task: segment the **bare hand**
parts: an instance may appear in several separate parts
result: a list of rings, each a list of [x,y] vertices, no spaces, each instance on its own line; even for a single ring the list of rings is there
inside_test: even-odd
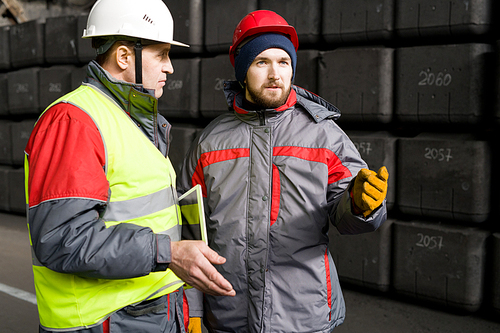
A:
[[[218,254],[207,246],[203,241],[187,241],[171,242],[172,260],[168,267],[181,279],[191,286],[207,294],[217,296],[234,296],[235,292],[232,286],[215,268],[212,264],[221,264],[225,263],[226,259]]]

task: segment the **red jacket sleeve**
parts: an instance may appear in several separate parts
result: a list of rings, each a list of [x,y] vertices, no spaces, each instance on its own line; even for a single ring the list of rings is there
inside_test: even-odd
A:
[[[105,161],[105,151],[103,141],[97,127],[90,116],[74,105],[66,103],[58,103],[45,112],[35,126],[26,148],[26,152],[29,163],[29,208],[48,200],[72,197],[95,199],[106,202],[108,198],[108,182],[104,171]]]

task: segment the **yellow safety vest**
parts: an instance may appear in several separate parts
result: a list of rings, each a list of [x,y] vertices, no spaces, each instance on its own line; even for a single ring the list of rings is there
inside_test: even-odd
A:
[[[181,227],[179,206],[175,188],[175,172],[171,163],[149,140],[118,105],[107,96],[93,87],[83,85],[74,91],[64,96],[52,104],[63,102],[74,104],[84,111],[93,119],[101,134],[106,152],[106,173],[111,191],[109,203],[103,218],[107,227],[120,223],[129,223],[149,227],[156,233],[168,234],[173,242],[180,240]],[[175,291],[184,284],[170,269],[162,272],[153,272],[146,276],[127,279],[97,279],[80,277],[75,275],[55,272],[40,264],[33,253],[33,268],[38,308],[41,326],[49,330],[71,330],[90,327],[100,324],[112,313],[128,305],[148,299],[155,298]],[[29,169],[28,162],[25,158],[25,172],[27,181]],[[28,189],[26,180],[26,198],[28,203]]]

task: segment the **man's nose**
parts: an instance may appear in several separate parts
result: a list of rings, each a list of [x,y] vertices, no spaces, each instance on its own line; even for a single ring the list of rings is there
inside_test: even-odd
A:
[[[163,72],[165,72],[169,74],[173,74],[174,70],[172,62],[169,59],[169,61],[165,63],[162,69]]]
[[[278,64],[274,64],[274,63],[270,65],[269,70],[269,76],[268,74],[269,79],[275,80],[279,80],[280,78],[279,69]]]

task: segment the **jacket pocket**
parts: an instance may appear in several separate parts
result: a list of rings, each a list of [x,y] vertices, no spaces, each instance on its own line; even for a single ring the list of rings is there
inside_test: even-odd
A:
[[[329,310],[330,308],[329,315],[329,321],[331,321],[332,298],[332,289],[330,271],[330,266],[328,254],[328,248],[327,246],[325,253],[324,258],[326,277],[327,295],[327,299]]]
[[[276,221],[278,216],[280,205],[280,186],[281,188],[280,179],[280,174],[278,169],[276,165],[274,163],[272,166],[272,187],[271,202],[270,223],[271,227]]]
[[[125,307],[124,309],[130,316],[136,317],[150,314],[155,313],[165,312],[166,308],[166,302],[167,296],[165,295],[158,298],[151,300],[144,301],[134,306],[132,305]]]

